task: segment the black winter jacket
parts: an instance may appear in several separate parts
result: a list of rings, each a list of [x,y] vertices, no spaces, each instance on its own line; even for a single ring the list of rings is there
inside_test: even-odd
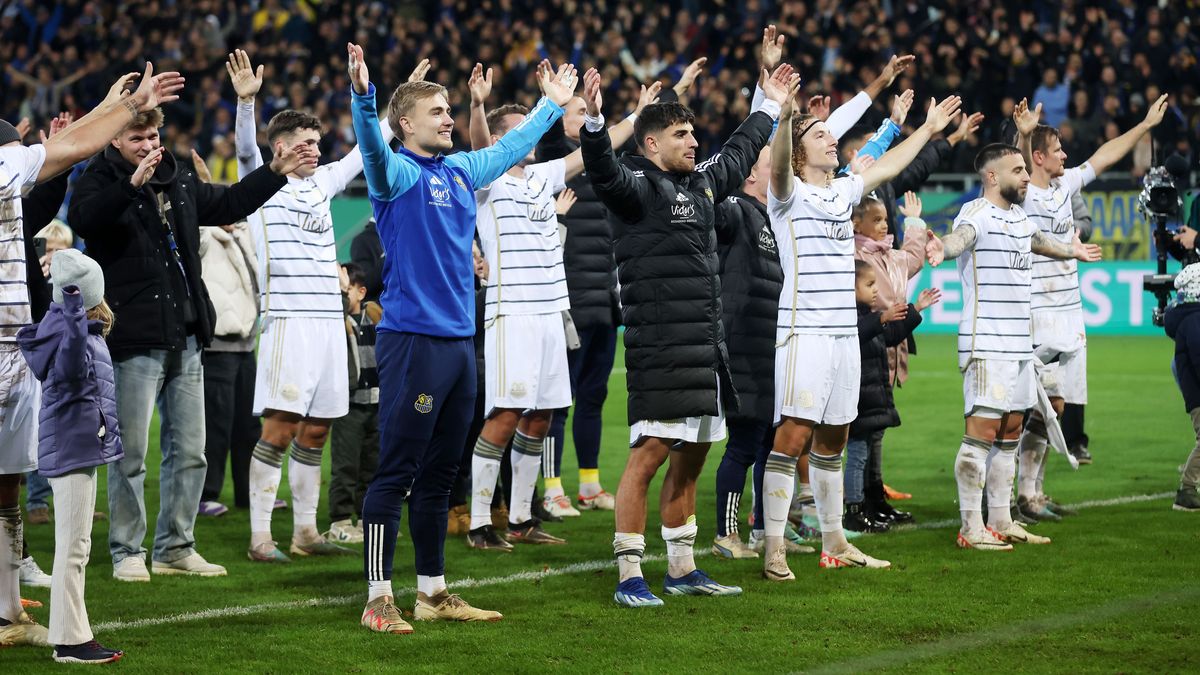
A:
[[[595,190],[609,210],[620,286],[627,378],[629,424],[642,420],[665,420],[718,414],[718,379],[726,410],[737,410],[737,393],[732,381],[721,319],[720,279],[715,228],[715,205],[739,188],[755,162],[772,129],[773,119],[758,111],[746,119],[717,155],[688,173],[667,173],[640,155],[616,160],[606,131],[581,131],[584,162]]]
[[[739,396],[740,410],[729,415],[731,421],[771,423],[774,411],[775,340],[779,297],[783,287],[784,275],[766,207],[756,199],[738,191],[719,204],[716,208],[723,319],[733,381]]]
[[[559,219],[567,226],[563,254],[572,318],[577,328],[581,330],[594,327],[608,327],[619,324],[620,320],[616,289],[616,267],[613,255],[613,235],[606,208],[596,193],[587,174],[583,173],[567,182],[566,186],[574,191],[577,200],[568,213]],[[537,147],[537,162],[543,162],[562,158],[574,151],[579,145],[565,135],[563,124],[560,119],[542,138]]]
[[[900,418],[894,404],[893,391],[889,383],[887,348],[903,343],[921,322],[923,318],[913,305],[909,303],[907,316],[904,321],[882,324],[880,311],[872,312],[868,306],[860,303],[858,307],[858,325],[861,359],[861,379],[859,399],[858,416],[851,424],[850,433],[851,437],[862,437],[879,430],[900,425]]]
[[[77,182],[68,212],[69,225],[86,240],[88,254],[100,263],[105,275],[106,296],[117,318],[107,341],[114,359],[155,349],[184,350],[189,333],[183,303],[191,302],[195,318],[191,331],[203,347],[211,342],[215,315],[201,273],[199,253],[199,226],[231,224],[247,217],[286,184],[286,177],[277,175],[266,164],[229,187],[201,183],[192,170],[180,167],[168,151],[149,182],[141,190],[133,188],[129,180],[135,169],[111,146],[92,160]],[[167,229],[161,220],[156,195],[161,190],[170,208],[166,211],[179,255],[178,263],[171,249]],[[173,275],[177,275],[180,263],[187,281],[187,297],[175,297]]]
[[[1184,398],[1185,408],[1188,412],[1200,407],[1200,303],[1180,303],[1169,308],[1165,314],[1164,325],[1167,335],[1175,341],[1174,365],[1177,383]]]
[[[68,186],[70,169],[49,181],[37,185],[22,199],[23,227],[28,288],[32,318],[35,323],[42,321],[51,303],[51,288],[41,269],[40,257],[37,253],[34,241],[35,235],[53,220],[62,205]]]

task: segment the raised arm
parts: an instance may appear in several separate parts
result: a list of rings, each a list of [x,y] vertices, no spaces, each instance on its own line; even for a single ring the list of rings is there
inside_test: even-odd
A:
[[[147,64],[138,88],[131,94],[125,94],[124,89],[137,76],[134,72],[122,76],[110,89],[108,95],[99,106],[44,142],[46,156],[38,176],[38,182],[48,180],[97,153],[124,129],[137,114],[178,99],[178,93],[184,85],[184,78],[174,71],[154,75],[152,63]]]
[[[262,165],[262,155],[257,143],[257,127],[255,113],[255,97],[260,90],[262,84],[263,66],[259,64],[257,71],[252,67],[247,53],[239,49],[227,56],[226,69],[238,98],[238,102],[235,123],[235,153],[237,160],[239,177],[244,177]]]
[[[316,165],[317,154],[312,147],[299,142],[289,149],[278,143],[271,163],[253,171],[231,186],[219,186],[197,181],[195,198],[198,223],[202,225],[217,226],[238,222],[251,214],[283,187],[287,181],[286,176],[304,164]]]
[[[932,99],[925,123],[907,139],[885,154],[862,174],[864,185],[864,193],[870,192],[880,185],[891,180],[913,161],[918,153],[934,134],[944,129],[958,112],[961,102],[960,97],[952,96],[939,103]]]
[[[1088,161],[1097,175],[1103,173],[1129,153],[1145,134],[1149,132],[1162,121],[1167,107],[1168,95],[1163,93],[1150,107],[1144,120],[1122,135],[1107,142],[1095,151]]]
[[[869,84],[863,91],[872,101],[877,98],[894,82],[896,78],[915,62],[915,55],[893,55],[878,77]]]
[[[370,81],[361,46],[348,43],[349,71],[352,83],[352,122],[362,157],[364,173],[370,196],[381,201],[392,201],[415,185],[420,175],[420,170],[414,163],[403,159],[389,148],[381,132],[376,107],[374,86]]]
[[[69,381],[82,379],[87,373],[87,347],[88,323],[80,289],[74,285],[63,287],[63,309],[65,329],[54,362],[54,367],[58,378]]]
[[[1077,235],[1071,243],[1062,242],[1054,239],[1038,229],[1033,235],[1031,242],[1031,249],[1033,253],[1047,257],[1064,260],[1074,259],[1084,262],[1099,262],[1102,257],[1101,246],[1094,244],[1083,244]]]
[[[783,104],[793,99],[799,88],[800,78],[788,64],[782,64],[770,76],[763,87],[767,100],[760,111],[752,113],[723,145],[716,155],[697,166],[697,170],[706,173],[712,182],[715,201],[719,202],[741,187],[770,136],[774,121],[780,117]]]
[[[638,103],[633,114],[607,129],[612,147],[621,147],[633,136],[636,120],[646,106],[657,102],[662,83],[656,80],[649,87],[642,85]],[[602,107],[602,80],[598,71],[594,67],[585,73],[583,97],[586,105],[586,112],[588,116],[602,119],[601,111]],[[584,171],[582,147],[565,156],[565,174],[567,182]]]
[[[1022,99],[1015,107],[1013,113],[1013,121],[1018,131],[1016,144],[1021,153],[1026,165],[1027,170],[1032,173],[1033,169],[1031,139],[1038,125],[1041,116],[1042,104],[1038,103],[1035,108],[1030,110],[1027,99]]]
[[[955,227],[953,231],[940,240],[942,248],[938,255],[930,259],[931,265],[936,266],[941,263],[943,259],[956,259],[965,252],[974,248],[977,238],[976,228],[971,223],[963,223]]]
[[[480,150],[491,146],[490,131],[488,126],[485,105],[492,88],[493,70],[488,68],[485,76],[482,64],[476,63],[469,79],[468,83],[471,99],[468,134],[472,150]]]
[[[791,198],[794,187],[794,176],[792,164],[792,142],[793,100],[790,99],[782,105],[778,124],[771,142],[771,157],[769,187],[770,192],[778,201],[786,202]]]
[[[618,162],[614,153],[609,135],[605,131],[603,117],[585,114],[584,126],[580,132],[581,152],[587,174],[597,194],[610,211],[627,222],[636,222],[643,217],[643,204],[649,200],[651,192],[648,182],[634,176],[633,172]]]

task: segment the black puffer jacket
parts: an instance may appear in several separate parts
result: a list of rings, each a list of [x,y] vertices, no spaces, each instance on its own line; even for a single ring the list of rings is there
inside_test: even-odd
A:
[[[850,425],[850,435],[854,437],[865,436],[875,431],[900,425],[900,418],[894,404],[893,391],[889,383],[887,348],[903,343],[921,322],[922,317],[912,304],[908,304],[908,312],[905,321],[881,323],[881,312],[872,312],[868,306],[858,303],[858,327],[861,357],[861,379],[858,416]]]
[[[104,270],[106,297],[117,318],[107,341],[114,359],[153,349],[184,350],[189,332],[184,304],[191,302],[195,320],[191,330],[202,347],[208,345],[213,335],[214,310],[201,276],[199,252],[199,226],[230,224],[246,218],[285,185],[287,179],[264,165],[230,187],[216,186],[200,182],[191,169],[179,167],[171,153],[166,152],[153,177],[141,190],[133,188],[129,180],[135,168],[111,146],[92,160],[76,184],[68,212],[69,226],[85,239],[88,253]],[[172,251],[168,231],[160,216],[156,194],[162,192],[171,207],[166,211],[179,255],[178,263]],[[177,297],[176,281],[180,264],[188,283],[185,297]]]
[[[784,275],[766,207],[756,199],[739,191],[716,206],[724,330],[727,343],[733,380],[740,399],[740,409],[729,416],[731,420],[771,423],[774,412],[775,341],[779,296],[783,287]]]
[[[731,376],[721,320],[720,280],[715,227],[715,205],[740,187],[771,132],[773,119],[760,111],[747,118],[716,156],[688,173],[667,173],[643,157],[625,157],[618,163],[605,131],[580,133],[585,164],[593,185],[609,211],[620,284],[627,378],[629,424],[644,420],[665,420],[718,414],[718,378],[726,410],[737,410],[737,397]]]
[[[616,290],[616,268],[613,253],[613,238],[606,208],[597,195],[587,174],[583,173],[567,182],[566,186],[574,191],[577,201],[561,220],[566,227],[563,257],[573,321],[578,329],[613,326],[620,321]],[[567,137],[560,119],[542,138],[537,147],[537,162],[544,162],[562,158],[577,149],[578,143]]]
[[[34,322],[40,322],[44,317],[51,302],[51,288],[42,272],[40,258],[35,249],[34,239],[37,233],[54,219],[64,200],[68,186],[70,171],[66,171],[49,181],[36,185],[22,200],[24,237],[27,277],[27,286],[30,297],[31,314]]]

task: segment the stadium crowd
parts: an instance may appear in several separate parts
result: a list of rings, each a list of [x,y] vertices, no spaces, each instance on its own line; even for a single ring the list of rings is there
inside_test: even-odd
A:
[[[1168,117],[1155,133],[1155,141],[1175,148],[1196,168],[1200,134],[1200,33],[1186,3],[960,0],[936,3],[880,0],[793,0],[580,2],[568,0],[441,0],[349,3],[296,0],[101,3],[76,0],[45,2],[18,0],[0,14],[0,58],[7,64],[0,82],[0,118],[29,118],[35,130],[63,110],[79,115],[101,99],[106,83],[146,59],[186,75],[189,90],[169,108],[163,135],[174,150],[196,148],[211,162],[217,181],[232,174],[235,100],[221,65],[230,49],[243,48],[264,67],[267,86],[258,114],[263,124],[282,108],[308,109],[332,126],[323,141],[323,162],[342,157],[354,143],[344,57],[337,47],[349,40],[361,43],[388,91],[426,57],[434,63],[429,80],[450,83],[456,113],[455,147],[468,148],[465,74],[476,61],[497,67],[496,96],[529,105],[533,68],[540,59],[598,65],[615,109],[633,109],[639,84],[654,78],[675,83],[692,60],[706,55],[708,74],[691,94],[704,125],[697,133],[705,155],[748,114],[759,28],[768,16],[779,22],[807,94],[828,95],[835,107],[859,91],[893,54],[915,54],[917,63],[898,84],[901,91],[912,87],[920,101],[954,92],[962,96],[965,110],[989,114],[978,143],[999,139],[1001,123],[1023,96],[1044,104],[1046,122],[1060,127],[1067,155],[1076,157],[1136,125],[1160,92],[1170,92]],[[969,173],[977,145],[964,146],[942,170]],[[1125,159],[1118,168],[1143,173],[1149,164],[1149,149]],[[880,100],[862,122],[873,127],[887,116],[887,101]],[[921,123],[924,111],[917,107],[905,131]]]

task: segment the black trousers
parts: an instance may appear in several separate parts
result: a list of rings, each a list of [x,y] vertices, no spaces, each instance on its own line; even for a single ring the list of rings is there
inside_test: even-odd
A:
[[[204,373],[205,422],[205,453],[208,465],[201,501],[217,501],[224,485],[226,461],[229,459],[234,490],[234,505],[240,508],[249,508],[249,468],[253,449],[261,433],[260,419],[253,415],[253,401],[256,373],[255,352],[235,352],[203,351],[202,358]]]
[[[331,478],[329,487],[328,510],[331,522],[349,519],[352,515],[361,518],[363,501],[369,484],[377,469],[380,443],[378,416],[378,406],[351,403],[347,415],[333,421],[331,429]]]

